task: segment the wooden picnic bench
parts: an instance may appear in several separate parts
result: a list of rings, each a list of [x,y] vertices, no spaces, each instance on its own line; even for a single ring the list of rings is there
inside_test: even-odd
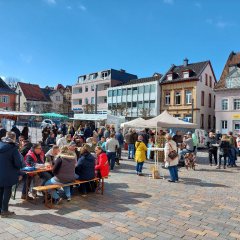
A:
[[[33,190],[38,191],[40,191],[44,193],[45,206],[49,208],[53,208],[53,204],[52,193],[55,189],[58,189],[63,187],[70,186],[79,185],[85,183],[96,181],[98,182],[97,191],[100,191],[103,196],[104,188],[104,178],[93,178],[95,179],[87,180],[76,180],[70,183],[62,184],[56,184],[43,186],[39,186],[33,187]],[[48,193],[50,190],[50,198],[47,196],[49,196]],[[106,176],[105,178],[107,178]]]

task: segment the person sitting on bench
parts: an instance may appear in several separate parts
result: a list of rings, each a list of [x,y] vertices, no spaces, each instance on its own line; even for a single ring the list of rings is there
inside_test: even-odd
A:
[[[70,151],[67,146],[65,146],[60,149],[60,153],[58,158],[56,160],[54,165],[53,170],[54,177],[49,180],[45,183],[45,185],[64,184],[69,183],[75,180],[75,156],[74,152]],[[54,204],[59,204],[62,200],[56,190],[54,190],[52,194]],[[65,194],[67,197],[67,201],[71,201],[71,197],[70,186],[67,186],[63,187]]]
[[[183,143],[185,146],[185,148],[180,151],[179,154],[180,160],[186,153],[190,153],[193,152],[194,148],[193,144],[192,133],[190,132],[188,132],[187,135],[185,135],[183,139]]]

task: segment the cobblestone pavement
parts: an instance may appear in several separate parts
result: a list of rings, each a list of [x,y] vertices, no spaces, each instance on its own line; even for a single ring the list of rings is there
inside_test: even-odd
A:
[[[90,194],[86,197],[75,195],[70,203],[66,202],[51,210],[45,208],[40,199],[37,205],[20,201],[18,192],[16,201],[11,200],[9,208],[18,214],[10,219],[0,219],[0,239],[50,239],[54,240],[61,239],[87,239],[91,240],[110,239],[158,239],[163,240],[172,239],[240,239],[240,168],[232,168],[217,170],[215,166],[211,168],[207,163],[206,152],[199,152],[197,171],[181,169],[179,173],[181,179],[179,183],[168,183],[168,170],[161,170],[166,179],[153,180],[149,178],[151,162],[147,162],[144,167],[145,176],[139,176],[135,175],[133,160],[125,160],[112,172],[110,177],[106,182],[104,195],[96,194]]]

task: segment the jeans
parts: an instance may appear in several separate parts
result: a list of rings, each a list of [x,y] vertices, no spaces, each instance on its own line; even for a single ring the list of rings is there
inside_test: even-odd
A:
[[[135,154],[135,148],[134,144],[128,144],[128,157],[129,159],[133,159]]]
[[[115,165],[116,156],[116,152],[107,152],[108,161],[111,169],[112,171]]]
[[[170,166],[168,167],[169,171],[171,180],[175,182],[176,181],[178,181],[178,170],[177,166]]]
[[[12,191],[12,186],[8,187],[0,187],[0,212],[4,211],[8,211],[8,206]]]
[[[234,147],[232,147],[229,149],[228,156],[228,165],[233,166],[235,165],[236,157],[236,152]]]
[[[70,186],[67,186],[63,187],[65,194],[67,197],[68,198],[70,198],[71,197]],[[45,184],[46,185],[61,184],[62,183],[58,182],[53,178],[49,179]],[[52,197],[55,199],[59,199],[60,198],[59,195],[55,189],[52,193]]]
[[[121,159],[122,148],[121,144],[117,150],[117,158],[120,159]]]
[[[219,155],[219,161],[218,165],[221,166],[221,162],[223,156],[224,159],[224,166],[226,166],[227,160],[227,155]]]
[[[214,157],[215,164],[217,165],[217,148],[212,148],[210,149],[209,150],[209,163],[212,164],[212,157]]]
[[[142,173],[142,170],[144,162],[137,162],[136,169],[137,174],[138,173]]]

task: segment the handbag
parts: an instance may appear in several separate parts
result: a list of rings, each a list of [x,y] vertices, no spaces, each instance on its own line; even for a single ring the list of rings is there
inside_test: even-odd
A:
[[[172,160],[174,160],[178,155],[178,153],[174,150],[173,149],[170,143],[169,142],[170,148],[173,150],[169,152],[168,157]]]

